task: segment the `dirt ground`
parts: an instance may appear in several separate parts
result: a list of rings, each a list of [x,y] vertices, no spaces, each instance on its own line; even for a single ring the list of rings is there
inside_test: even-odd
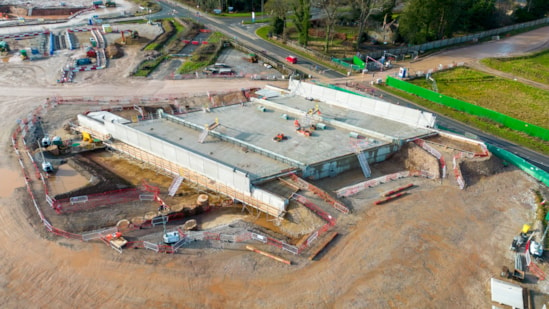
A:
[[[128,250],[121,255],[99,242],[86,243],[53,236],[45,232],[28,197],[10,140],[13,125],[51,96],[118,96],[203,95],[209,90],[223,91],[243,88],[240,80],[210,80],[166,81],[125,78],[128,70],[136,60],[129,57],[113,61],[109,69],[87,75],[73,84],[57,85],[53,76],[63,62],[54,58],[36,62],[2,63],[0,110],[5,124],[0,132],[0,166],[2,190],[0,194],[0,306],[7,308],[34,307],[74,308],[120,307],[219,308],[223,307],[306,308],[484,308],[490,305],[489,277],[498,277],[502,265],[513,266],[509,245],[524,223],[532,223],[534,218],[534,190],[540,190],[549,197],[548,189],[513,167],[503,168],[496,159],[481,166],[488,166],[485,173],[474,176],[465,190],[459,190],[452,176],[440,181],[420,178],[402,179],[371,188],[343,201],[353,210],[351,215],[336,214],[338,223],[335,229],[339,235],[316,261],[309,261],[306,256],[297,256],[269,247],[258,247],[291,260],[293,265],[282,264],[247,251],[242,244],[211,244],[207,246],[191,246],[174,255],[165,255],[143,250]],[[357,170],[315,184],[329,191],[363,180],[362,172]],[[410,194],[394,202],[379,206],[372,205],[382,193],[409,183],[415,184]],[[382,174],[400,168],[389,163],[371,166],[374,173]],[[204,227],[216,225],[220,214],[208,214],[201,223]],[[242,218],[238,210],[224,210],[225,222]],[[247,81],[245,87],[258,87],[275,82]],[[438,64],[448,59],[432,57],[429,63]],[[492,49],[498,42],[487,43],[486,50]],[[522,49],[527,52],[536,43]],[[533,40],[529,33],[525,40]]]

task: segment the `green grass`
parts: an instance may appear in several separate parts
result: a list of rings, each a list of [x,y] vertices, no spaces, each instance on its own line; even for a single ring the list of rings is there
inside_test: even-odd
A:
[[[226,39],[226,37],[222,34],[219,32],[214,32],[209,36],[208,41],[210,44],[217,43],[218,43]]]
[[[149,75],[165,58],[165,56],[161,56],[157,58],[156,59],[144,61],[140,64],[138,68],[134,74],[134,76],[140,76],[145,77]]]
[[[481,63],[495,69],[528,79],[549,85],[549,49],[529,56],[527,56],[512,58],[490,58],[481,60]]]
[[[222,47],[221,40],[217,43],[212,43],[205,45],[200,46],[197,50],[194,51],[193,55],[189,58],[178,68],[177,72],[181,74],[192,73],[198,71],[207,66],[215,62]]]
[[[485,73],[466,68],[458,68],[456,69],[433,74],[433,78],[436,80],[439,92],[445,95],[495,111],[532,124],[546,128],[549,128],[549,92],[541,89],[510,80],[492,76]],[[431,89],[432,84],[424,79],[417,79],[410,82],[425,88]]]
[[[178,73],[183,74],[192,73],[196,71],[200,71],[203,68],[209,65],[211,63],[208,61],[202,61],[198,62],[190,61],[185,61],[178,70]]]
[[[453,109],[418,97],[403,91],[387,86],[380,86],[380,89],[422,106],[431,111],[459,121],[463,123],[479,129],[492,135],[501,137],[507,140],[546,155],[549,155],[549,143],[537,138],[532,137],[520,132],[512,130],[490,120],[478,117],[462,112]]]
[[[185,30],[184,26],[173,18],[166,19],[172,21],[176,31],[176,33],[180,33],[184,31]]]
[[[172,37],[176,32],[174,23],[175,25],[178,22],[174,22],[170,20],[165,19],[167,20],[162,20],[162,26],[165,32],[158,37],[152,42],[145,47],[144,50],[160,50]]]
[[[264,26],[257,29],[256,34],[265,40],[268,40],[268,35],[271,30],[271,26]]]

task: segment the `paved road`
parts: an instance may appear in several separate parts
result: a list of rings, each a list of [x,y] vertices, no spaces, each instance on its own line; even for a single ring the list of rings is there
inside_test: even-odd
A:
[[[289,54],[288,50],[261,39],[255,35],[255,30],[258,27],[254,25],[242,25],[242,19],[226,18],[215,18],[208,15],[204,15],[189,7],[167,1],[162,1],[161,4],[168,12],[176,10],[180,17],[190,17],[214,30],[219,31],[241,43],[253,48],[258,51],[266,51],[267,55],[279,61],[284,62],[284,60]],[[325,78],[342,78],[344,75],[322,65],[322,64],[313,62],[307,59],[299,60],[297,65],[288,65],[288,67],[297,69],[303,72],[314,76],[320,74],[313,70],[316,66],[316,71],[323,72],[322,76]]]

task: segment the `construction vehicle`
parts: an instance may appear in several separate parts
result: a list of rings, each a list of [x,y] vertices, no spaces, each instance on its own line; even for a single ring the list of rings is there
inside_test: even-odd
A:
[[[125,238],[123,238],[121,233],[120,232],[116,232],[116,233],[106,235],[105,238],[106,241],[112,246],[117,249],[121,250],[128,242]]]
[[[522,249],[525,244],[530,240],[533,235],[530,230],[530,225],[526,224],[524,224],[521,231],[519,235],[514,237],[511,246],[510,245],[510,250],[517,252]]]
[[[172,232],[167,232],[163,234],[163,242],[166,244],[173,244],[179,241],[180,239],[180,235],[178,231],[170,231]]]
[[[287,135],[286,137],[283,133],[278,133],[274,138],[273,136],[273,141],[278,142],[282,141],[287,139]]]

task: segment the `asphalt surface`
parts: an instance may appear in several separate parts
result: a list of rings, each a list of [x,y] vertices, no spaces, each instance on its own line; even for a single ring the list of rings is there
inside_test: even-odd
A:
[[[265,51],[266,55],[279,61],[285,63],[285,58],[292,53],[287,50],[264,40],[255,35],[255,30],[263,24],[252,24],[250,25],[241,23],[245,19],[239,18],[215,18],[208,15],[204,15],[196,10],[179,4],[172,3],[168,1],[158,1],[164,9],[160,12],[152,15],[153,18],[170,17],[175,16],[172,14],[175,10],[177,16],[191,18],[211,29],[222,33],[238,42],[251,48],[259,52]],[[292,64],[287,63],[286,66],[304,73],[314,75],[322,73],[323,77],[328,78],[339,78],[344,77],[344,75],[325,66],[319,63],[316,63],[308,59],[298,59],[298,64]]]

